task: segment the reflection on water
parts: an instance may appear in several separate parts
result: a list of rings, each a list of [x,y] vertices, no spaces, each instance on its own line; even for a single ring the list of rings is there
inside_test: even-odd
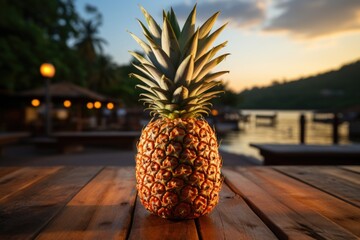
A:
[[[299,119],[301,113],[304,113],[307,119],[305,143],[310,144],[332,144],[332,128],[331,124],[313,123],[311,111],[276,111],[250,110],[248,111],[242,111],[243,114],[251,114],[250,121],[251,122],[241,125],[242,131],[227,133],[222,139],[220,149],[230,152],[254,156],[261,159],[261,157],[257,149],[250,147],[248,143],[272,143],[295,144],[300,143],[300,138],[299,134],[300,130]],[[277,123],[273,127],[266,123],[266,118],[256,123],[255,118],[255,114],[271,115],[277,112]],[[344,144],[351,143],[348,138],[348,128],[347,123],[344,123],[339,126],[339,143]]]

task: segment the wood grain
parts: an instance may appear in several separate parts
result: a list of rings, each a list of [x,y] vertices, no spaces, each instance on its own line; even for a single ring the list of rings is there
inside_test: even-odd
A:
[[[345,169],[338,167],[322,167],[318,169],[320,170],[319,171],[332,176],[341,180],[342,181],[346,182],[347,185],[351,185],[354,188],[359,188],[360,186],[360,175],[357,173],[345,170]]]
[[[332,235],[317,226],[304,216],[295,211],[283,203],[276,197],[272,196],[262,187],[238,172],[224,168],[224,174],[226,178],[226,182],[231,186],[231,188],[241,195],[251,207],[270,228],[276,234],[278,238],[285,239],[333,239],[335,238],[327,238]],[[338,231],[335,239],[339,239],[341,237],[344,239],[357,239],[355,236],[345,231]]]
[[[3,177],[8,174],[17,170],[21,169],[21,167],[0,167],[0,178]],[[1,158],[0,160],[1,162]]]
[[[45,179],[44,178],[36,183],[25,189],[18,194],[10,196],[0,203],[0,239],[32,239],[65,205],[84,185],[98,173],[101,167],[67,167],[61,169]]]
[[[300,182],[299,182],[271,169],[261,169],[255,168],[248,171],[240,170],[242,174],[252,181],[266,190],[270,194],[304,218],[310,223],[314,232],[319,233],[319,237],[324,237],[328,239],[335,239],[340,236],[344,236],[344,231],[348,235],[360,235],[360,229],[357,227],[358,223],[357,218],[360,218],[360,213],[359,209],[340,200],[319,190]]]
[[[58,171],[62,167],[25,167],[15,171],[11,172],[8,174],[0,178],[0,203],[4,199],[30,186],[40,180]]]
[[[249,207],[239,195],[230,190],[226,184],[223,184],[222,190],[221,190],[219,203],[213,211],[213,212],[206,216],[200,217],[198,220],[199,231],[202,239],[216,240],[227,239],[277,239],[275,235],[270,230]]]
[[[360,173],[360,166],[341,166],[341,168],[351,171],[358,173]]]
[[[0,168],[0,239],[155,239],[211,239],[354,239],[360,239],[359,221],[360,217],[360,208],[351,202],[356,200],[359,193],[352,193],[347,191],[358,191],[360,181],[358,168],[351,166],[302,167],[290,166],[278,167],[242,167],[224,168],[225,181],[220,196],[220,202],[212,213],[195,220],[179,221],[166,220],[147,212],[136,196],[135,180],[133,167],[44,167]]]
[[[173,240],[180,239],[192,240],[199,239],[196,228],[195,221],[193,220],[176,221],[164,219],[154,215],[150,214],[141,204],[139,198],[137,198],[134,215],[132,228],[128,239],[133,240],[145,239],[148,240],[162,240],[169,239]]]
[[[339,198],[347,202],[356,206],[360,207],[360,185],[356,184],[335,176],[323,171],[321,167],[317,167],[315,171],[313,167],[304,167],[300,168],[288,167],[280,167],[276,169],[278,169],[284,173],[288,175],[313,186]]]
[[[125,239],[130,228],[132,211],[135,203],[136,194],[135,187],[135,176],[133,167],[123,168],[114,168],[110,167],[103,170],[74,197],[66,206],[63,210],[40,234],[36,239]]]

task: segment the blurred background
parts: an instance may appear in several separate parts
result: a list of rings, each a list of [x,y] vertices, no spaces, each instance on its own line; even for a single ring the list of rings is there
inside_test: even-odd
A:
[[[214,109],[208,119],[218,131],[222,150],[261,158],[257,150],[250,148],[249,143],[273,143],[348,144],[360,142],[360,1],[354,0],[221,0],[217,1],[200,1],[197,5],[198,23],[202,23],[216,11],[222,11],[216,26],[229,22],[228,26],[218,40],[219,43],[228,40],[226,51],[232,54],[217,68],[230,71],[219,88],[227,91],[214,104]],[[19,132],[26,132],[32,137],[43,137],[58,132],[140,131],[149,118],[138,98],[139,90],[135,88],[137,81],[128,77],[129,73],[137,71],[131,64],[134,60],[127,51],[142,52],[127,31],[142,35],[136,19],[144,20],[138,5],[144,6],[161,23],[162,9],[173,7],[178,17],[183,22],[196,1],[151,1],[49,0],[45,1],[35,0],[20,1],[0,0],[0,133],[5,134]],[[54,68],[49,75],[40,72],[40,66],[44,63],[51,63]]]

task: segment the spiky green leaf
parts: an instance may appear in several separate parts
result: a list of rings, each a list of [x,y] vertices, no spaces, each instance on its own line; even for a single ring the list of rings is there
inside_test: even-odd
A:
[[[150,61],[140,54],[137,53],[132,51],[128,51],[132,56],[142,64],[151,64]]]
[[[158,85],[153,81],[137,74],[133,74],[135,73],[131,74],[131,77],[135,77],[136,78],[147,85],[147,86],[152,87],[158,87]]]
[[[213,73],[209,74],[208,74],[202,79],[204,82],[208,82],[213,81],[213,80],[218,78],[224,74],[226,74],[230,72],[228,71],[220,71],[218,72]]]
[[[204,66],[208,63],[211,58],[210,57],[212,54],[212,50],[209,51],[209,52],[205,54],[194,63],[194,69],[193,78],[196,78],[198,75],[202,70]]]
[[[198,48],[197,57],[197,59],[196,60],[200,58],[202,55],[206,53],[213,43],[218,36],[223,30],[227,24],[228,23],[226,23],[210,35],[207,37],[201,40],[200,40]]]
[[[226,42],[218,45],[210,49],[212,44],[223,29],[225,25],[211,33],[215,22],[218,17],[219,13],[213,14],[200,28],[195,31],[196,9],[196,4],[185,22],[184,26],[181,31],[175,14],[172,8],[169,12],[163,12],[163,30],[159,26],[147,11],[141,7],[148,26],[139,21],[140,26],[148,42],[146,43],[131,33],[132,36],[145,51],[147,58],[131,51],[131,55],[141,63],[134,66],[143,73],[145,77],[138,75],[132,75],[140,80],[143,84],[136,86],[144,90],[145,93],[140,94],[141,99],[154,116],[156,115],[173,119],[179,117],[200,117],[204,114],[208,114],[212,105],[209,101],[213,98],[218,96],[222,91],[216,91],[214,87],[222,82],[220,81],[213,81],[228,71],[210,73],[216,65],[220,63],[228,54],[226,54],[216,57],[217,52],[225,46]]]
[[[183,51],[183,55],[182,57],[183,59],[190,55],[193,55],[195,59],[196,55],[198,46],[198,42],[199,30],[197,30],[192,36],[187,43]]]
[[[150,64],[143,64],[142,66],[146,69],[156,82],[159,82],[162,76],[162,74],[157,68]]]
[[[138,96],[143,97],[145,97],[151,100],[156,101],[158,100],[158,96],[153,93],[142,93]]]
[[[156,38],[154,38],[150,32],[142,22],[141,20],[137,19],[137,20],[139,24],[142,29],[142,31],[144,35],[145,36],[154,39],[152,40],[156,40]]]
[[[168,91],[173,88],[174,84],[170,79],[166,78],[166,77],[164,74],[160,79],[159,84],[161,88],[167,91]]]
[[[213,48],[212,48],[210,57],[208,58],[211,59],[212,59],[218,51],[225,47],[227,45],[228,41],[226,41],[218,45]]]
[[[201,97],[198,102],[199,104],[202,103],[207,102],[208,100],[218,96],[218,94],[224,93],[224,91],[211,91],[213,92],[208,92],[201,95]]]
[[[214,82],[210,82],[208,83],[202,84],[197,88],[193,90],[190,94],[190,96],[194,96],[199,95],[221,84],[221,82],[217,82],[213,81]]]
[[[141,66],[134,64],[132,64],[133,66],[141,72],[145,74],[148,79],[153,81],[156,82],[156,81],[150,73],[141,65]]]
[[[174,8],[171,8],[170,13],[169,15],[168,13],[168,18],[173,29],[177,39],[180,37],[181,32],[177,18],[175,13],[173,9]]]
[[[148,56],[151,51],[151,47],[146,43],[134,34],[131,32],[128,33],[133,37],[133,38],[141,47]]]
[[[161,37],[161,28],[159,26],[150,14],[141,6],[140,7],[140,8],[145,18],[153,37],[157,39],[160,39]]]
[[[162,48],[167,55],[168,55],[172,62],[174,66],[177,66],[179,61],[180,55],[180,49],[179,44],[173,29],[168,19],[166,17],[164,20],[161,40],[161,44]]]
[[[209,18],[200,28],[199,35],[199,39],[202,39],[207,36],[210,32],[220,12],[217,12]]]
[[[188,57],[183,60],[176,72],[174,83],[178,85],[179,82],[182,85],[188,85],[192,79],[192,77],[194,66],[194,57],[191,55],[188,56]]]
[[[186,20],[180,35],[179,43],[181,49],[184,49],[185,46],[189,37],[193,35],[195,31],[196,13],[196,4]]]
[[[134,39],[142,48],[146,54],[149,58],[152,63],[156,66],[160,68],[161,66],[158,62],[158,61],[152,49],[149,45],[139,38],[134,34],[130,32],[129,32],[130,34]]]
[[[230,54],[224,54],[214,59],[205,65],[202,70],[196,78],[195,82],[197,82],[199,81],[215,67],[229,55]]]
[[[189,92],[187,88],[183,86],[181,86],[177,88],[174,92],[172,98],[172,103],[180,103],[185,99],[188,97]]]
[[[147,38],[148,42],[149,41],[152,51],[156,58],[156,60],[159,65],[161,71],[169,78],[173,78],[175,74],[175,70],[172,62],[168,55],[163,51],[161,47],[154,42],[151,38]],[[154,65],[157,65],[154,63],[153,61]]]

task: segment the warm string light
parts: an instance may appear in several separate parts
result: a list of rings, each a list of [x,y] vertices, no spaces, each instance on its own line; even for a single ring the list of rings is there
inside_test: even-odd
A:
[[[88,109],[93,109],[94,108],[94,104],[92,102],[88,102],[86,106],[87,106]]]
[[[91,109],[95,108],[96,109],[100,109],[102,107],[102,103],[99,101],[95,101],[94,103],[90,102],[89,101],[86,105],[87,109]],[[106,108],[109,110],[110,110],[114,109],[115,105],[113,104],[115,103],[109,102],[106,104]]]
[[[64,107],[66,108],[70,108],[72,104],[70,100],[65,100],[63,103]]]
[[[95,102],[94,103],[94,107],[97,109],[101,108],[102,105],[101,102],[97,101]]]
[[[111,102],[110,101],[107,105],[107,109],[112,110],[114,108],[114,104]]]
[[[31,105],[34,107],[36,107],[40,106],[40,101],[38,99],[34,99],[31,101]]]

